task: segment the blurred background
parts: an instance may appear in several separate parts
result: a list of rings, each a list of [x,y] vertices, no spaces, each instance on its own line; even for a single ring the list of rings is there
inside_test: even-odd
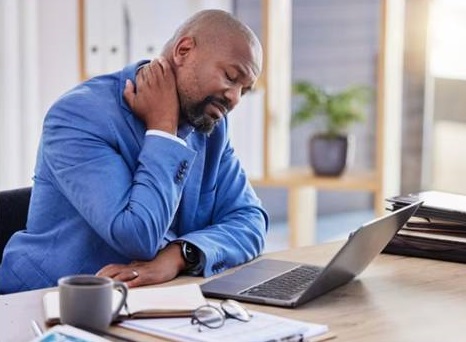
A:
[[[231,114],[232,142],[271,218],[271,235],[267,250],[276,250],[292,245],[324,242],[342,238],[361,224],[383,213],[383,199],[389,196],[433,189],[466,194],[466,182],[462,179],[466,171],[466,62],[466,2],[461,0],[217,0],[171,0],[1,0],[0,5],[0,190],[32,185],[36,152],[44,117],[51,104],[64,92],[89,77],[118,70],[128,63],[157,56],[165,42],[181,22],[196,11],[207,8],[220,8],[231,12],[249,25],[261,39],[265,52],[265,68],[256,90]],[[336,178],[314,177],[309,165],[307,145],[310,135],[319,130],[319,121],[314,121],[292,128],[288,122],[297,102],[291,91],[292,85],[299,80],[310,81],[326,89],[337,90],[353,85],[362,85],[371,89],[371,97],[366,109],[365,120],[350,127],[354,142],[344,174]],[[300,170],[297,175],[288,170]]]

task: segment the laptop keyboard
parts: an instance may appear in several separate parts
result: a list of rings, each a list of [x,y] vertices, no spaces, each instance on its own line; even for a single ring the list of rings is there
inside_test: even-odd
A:
[[[242,295],[279,299],[284,300],[289,300],[293,298],[298,294],[306,289],[309,285],[318,275],[321,272],[322,268],[315,266],[302,265],[267,281],[247,289],[239,293]]]

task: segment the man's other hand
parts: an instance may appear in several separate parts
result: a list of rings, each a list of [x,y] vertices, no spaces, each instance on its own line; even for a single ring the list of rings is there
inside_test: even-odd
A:
[[[119,264],[111,264],[104,267],[96,273],[96,275],[109,277],[118,280],[126,282],[129,287],[133,287],[156,284],[167,282],[173,279],[186,267],[184,259],[182,257],[181,248],[179,244],[169,244],[166,248],[162,249],[152,261],[135,261],[127,265]]]

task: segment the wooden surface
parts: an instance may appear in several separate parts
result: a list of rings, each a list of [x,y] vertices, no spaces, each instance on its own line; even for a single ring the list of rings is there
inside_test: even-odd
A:
[[[466,335],[466,265],[460,264],[382,254],[354,281],[295,309],[286,309],[267,306],[245,304],[251,309],[275,314],[296,319],[328,325],[332,333],[336,334],[334,341],[376,341],[380,342],[404,341],[463,341]],[[42,296],[46,290],[40,290],[0,296],[0,341],[5,342],[18,342],[31,340],[33,336],[30,326],[31,319],[36,319],[43,327]],[[267,255],[269,257],[308,262],[322,265],[326,263],[341,245],[341,242],[323,245],[313,246]],[[113,331],[144,341],[158,341],[158,339],[120,328],[112,328]],[[181,277],[172,284],[180,284],[194,281],[203,283],[203,278]]]
[[[280,187],[311,186],[317,189],[327,190],[368,191],[376,191],[378,186],[376,180],[375,173],[371,171],[358,171],[352,170],[339,177],[329,177],[317,176],[313,174],[310,168],[303,167],[299,168],[297,167],[278,172],[277,172],[265,178],[259,179],[251,179],[252,185],[257,186]]]

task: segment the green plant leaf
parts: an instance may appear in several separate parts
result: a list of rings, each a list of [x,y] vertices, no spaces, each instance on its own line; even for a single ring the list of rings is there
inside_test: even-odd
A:
[[[352,123],[365,120],[365,112],[369,99],[369,88],[362,86],[355,86],[349,87],[338,92],[326,92],[321,88],[307,81],[301,81],[293,84],[293,93],[299,96],[301,101],[297,109],[293,114],[291,120],[292,127],[311,120],[317,115],[322,115],[326,120],[326,135],[335,136],[344,133]]]
[[[298,82],[293,85],[293,93],[297,95],[301,98],[301,105],[291,118],[291,124],[294,126],[308,121],[324,109],[323,108],[325,101],[325,95],[322,89],[310,83],[306,82]]]

